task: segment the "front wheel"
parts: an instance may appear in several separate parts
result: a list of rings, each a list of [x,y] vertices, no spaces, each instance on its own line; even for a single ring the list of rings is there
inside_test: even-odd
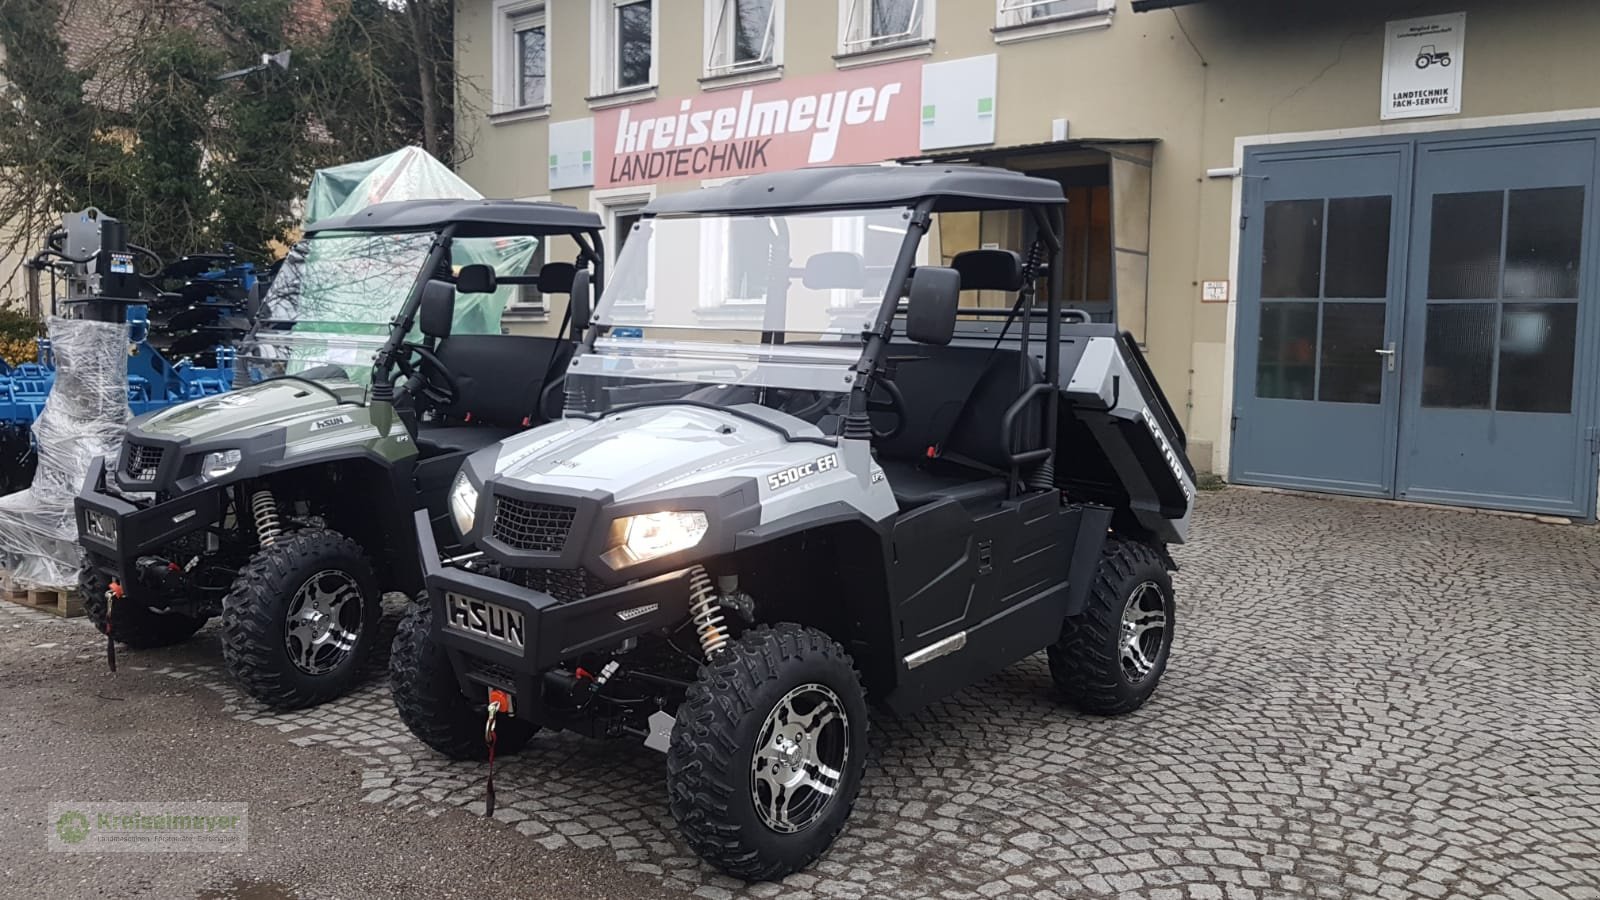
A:
[[[1168,663],[1176,611],[1171,579],[1161,555],[1148,544],[1112,538],[1105,547],[1085,609],[1065,621],[1059,641],[1048,649],[1049,666],[1055,684],[1070,703],[1091,714],[1116,715],[1136,710],[1153,694]]]
[[[346,694],[355,686],[377,643],[380,593],[375,572],[358,544],[339,533],[324,529],[308,529],[289,533],[259,550],[239,573],[222,605],[223,657],[229,671],[253,697],[270,706],[288,709],[313,706]]]
[[[392,646],[389,667],[391,689],[400,718],[420,741],[453,760],[487,760],[487,745],[484,738],[486,703],[469,699],[461,691],[444,647],[434,638],[432,606],[425,595],[415,601],[400,624]],[[522,750],[538,728],[525,720],[513,717],[500,719],[496,727],[496,751],[503,756]]]
[[[753,628],[702,667],[677,711],[667,762],[670,809],[688,843],[705,860],[732,875],[752,881],[780,878],[807,866],[832,844],[848,817],[860,787],[866,758],[867,712],[863,691],[851,660],[842,647],[821,631],[792,624]]]
[[[197,632],[207,622],[207,617],[174,612],[162,613],[151,608],[137,590],[109,605],[107,595],[111,582],[110,577],[98,569],[87,567],[80,573],[80,587],[86,615],[98,631],[133,649],[157,648],[183,642]]]

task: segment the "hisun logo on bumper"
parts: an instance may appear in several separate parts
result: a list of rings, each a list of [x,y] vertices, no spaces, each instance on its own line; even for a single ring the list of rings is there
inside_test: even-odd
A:
[[[446,629],[478,636],[520,650],[525,647],[526,629],[524,614],[492,603],[448,592],[445,598],[447,616],[445,624]]]

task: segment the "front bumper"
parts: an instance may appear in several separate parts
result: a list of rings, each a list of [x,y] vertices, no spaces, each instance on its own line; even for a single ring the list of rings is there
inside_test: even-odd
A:
[[[615,649],[628,639],[681,623],[688,616],[690,567],[575,600],[562,601],[546,593],[442,564],[425,510],[413,515],[433,617],[434,638],[446,649],[463,691],[469,696],[482,696],[489,687],[513,692],[524,706],[537,705],[543,673],[584,654]],[[449,625],[451,595],[490,603],[523,615],[523,638],[521,647]]]
[[[187,534],[204,529],[220,520],[224,499],[221,487],[209,487],[175,497],[165,502],[139,506],[106,491],[107,476],[103,457],[91,461],[83,489],[75,500],[75,518],[81,545],[89,555],[90,563],[126,582],[132,577],[134,562],[141,556],[154,554],[158,549]],[[114,534],[104,536],[89,526],[88,517],[91,511],[116,522]]]

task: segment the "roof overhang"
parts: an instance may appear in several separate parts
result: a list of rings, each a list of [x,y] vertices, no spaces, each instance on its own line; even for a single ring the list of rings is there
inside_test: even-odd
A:
[[[1161,142],[1156,138],[1075,138],[1067,140],[1035,142],[992,147],[968,148],[901,159],[905,163],[971,163],[981,165],[1003,164],[1008,160],[1030,157],[1041,157],[1083,151],[1112,152],[1108,149],[1121,145],[1152,145]]]
[[[1135,12],[1144,12],[1157,10],[1192,4],[1203,0],[1132,0],[1132,7]]]

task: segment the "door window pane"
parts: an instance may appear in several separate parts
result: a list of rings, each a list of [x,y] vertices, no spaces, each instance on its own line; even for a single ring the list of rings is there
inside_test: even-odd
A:
[[[1316,298],[1320,296],[1320,282],[1322,255],[1322,225],[1324,201],[1320,200],[1271,201],[1265,206],[1262,286],[1262,297],[1299,298]]]
[[[1327,260],[1324,296],[1332,298],[1381,298],[1387,296],[1390,255],[1390,233],[1392,197],[1337,198],[1329,201],[1327,233]]]
[[[1257,396],[1265,398],[1305,400],[1314,400],[1318,304],[1313,302],[1266,302],[1261,304],[1260,335],[1258,341]]]
[[[643,1],[620,6],[616,10],[617,44],[617,66],[618,88],[642,87],[650,82],[652,46],[652,0]]]
[[[1429,407],[1488,409],[1490,405],[1497,303],[1473,304],[1430,304],[1427,311],[1422,392],[1422,406]]]
[[[1577,303],[1506,303],[1501,321],[1497,410],[1570,414],[1572,405]]]
[[[1584,187],[1558,188],[1514,191],[1510,192],[1506,256],[1505,297],[1510,298],[1577,298],[1579,294],[1580,259],[1582,246],[1585,194]]]
[[[1503,192],[1486,192],[1434,195],[1432,207],[1432,232],[1429,269],[1429,299],[1495,299],[1499,297],[1502,226],[1504,198]]]
[[[1320,383],[1317,397],[1320,401],[1374,404],[1381,403],[1384,358],[1376,352],[1383,345],[1386,305],[1381,303],[1324,303],[1321,340]]]

